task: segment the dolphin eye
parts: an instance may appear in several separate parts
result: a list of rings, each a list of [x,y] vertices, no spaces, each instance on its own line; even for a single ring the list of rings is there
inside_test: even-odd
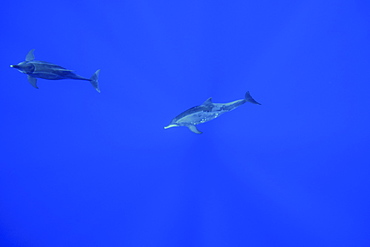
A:
[[[24,65],[23,69],[25,73],[30,74],[34,72],[35,68],[33,64],[28,64]]]

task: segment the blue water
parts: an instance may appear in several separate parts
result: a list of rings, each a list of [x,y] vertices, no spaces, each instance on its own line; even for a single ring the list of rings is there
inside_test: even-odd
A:
[[[3,1],[0,12],[1,38],[1,102],[0,201],[0,247],[47,247],[184,246],[188,247],[245,246],[370,246],[370,156],[370,110],[370,4],[365,1],[243,1],[26,1]],[[22,62],[30,49],[35,49],[36,59],[58,64],[88,78],[99,68],[101,93],[96,92],[89,82],[72,80],[38,80],[39,89],[32,88],[25,75],[8,66]],[[209,122],[199,125],[202,135],[193,134],[186,127],[165,129],[173,117],[211,97],[216,104],[243,99],[246,90],[262,105],[246,104]]]

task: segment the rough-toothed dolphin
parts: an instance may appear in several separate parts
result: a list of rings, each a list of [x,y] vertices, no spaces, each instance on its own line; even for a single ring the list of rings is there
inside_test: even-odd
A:
[[[27,54],[25,61],[20,63],[16,65],[11,65],[9,66],[19,70],[19,71],[28,75],[28,80],[33,87],[37,88],[37,78],[52,80],[68,79],[83,80],[90,81],[94,88],[99,92],[100,92],[98,81],[98,77],[100,70],[97,70],[90,79],[82,77],[76,74],[71,70],[66,69],[58,65],[42,61],[35,60],[34,53],[34,48]]]
[[[185,126],[189,128],[193,133],[201,134],[202,132],[197,129],[196,125],[212,120],[218,117],[224,113],[228,112],[247,102],[262,105],[253,99],[249,92],[247,92],[244,99],[238,100],[228,103],[213,103],[212,98],[208,98],[202,105],[196,106],[189,109],[175,117],[168,126],[164,127],[166,129],[173,127]]]

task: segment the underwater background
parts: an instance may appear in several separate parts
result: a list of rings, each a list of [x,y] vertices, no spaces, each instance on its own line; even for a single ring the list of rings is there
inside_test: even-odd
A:
[[[370,118],[370,2],[353,0],[335,1],[241,1],[26,1],[4,1],[0,10],[1,38],[1,73],[0,230],[0,247],[118,246],[356,246],[370,246]],[[214,120],[197,126],[204,134],[196,135],[184,127],[164,129],[176,115],[212,97],[215,104],[243,99],[247,90],[261,105],[246,104]],[[99,68],[101,93],[96,92],[88,81],[38,79],[39,89],[32,88],[25,75],[8,66],[23,61],[30,49],[35,49],[35,59],[55,63],[88,78]]]

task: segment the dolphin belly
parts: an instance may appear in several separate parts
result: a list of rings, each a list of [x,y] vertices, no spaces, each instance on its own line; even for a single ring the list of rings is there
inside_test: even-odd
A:
[[[47,69],[43,69],[45,70],[38,70],[34,72],[31,74],[30,75],[34,77],[39,78],[51,80],[71,79],[81,80],[85,80],[89,81],[91,80],[77,75],[71,71],[69,70]]]
[[[221,114],[218,112],[207,112],[199,111],[201,112],[196,112],[185,116],[177,120],[176,123],[179,125],[195,125],[207,122],[216,118]]]
[[[37,78],[52,80],[68,79],[66,78],[68,77],[64,77],[58,74],[51,72],[38,72],[36,73],[32,73],[31,76]]]

